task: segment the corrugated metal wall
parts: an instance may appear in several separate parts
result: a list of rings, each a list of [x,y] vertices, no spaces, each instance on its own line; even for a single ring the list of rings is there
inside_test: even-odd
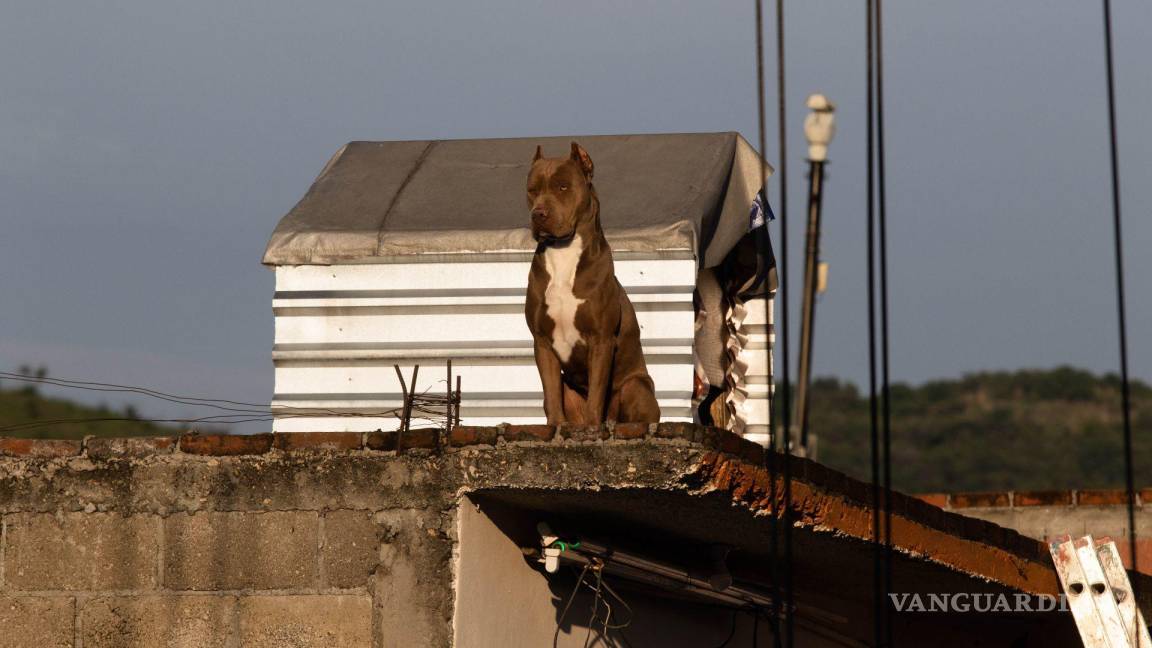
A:
[[[420,364],[417,392],[445,393],[447,359],[452,359],[454,372],[462,377],[462,423],[479,425],[543,422],[542,395],[522,307],[530,261],[478,261],[276,267],[274,351],[276,432],[394,430],[398,422],[391,414],[382,417],[302,416],[289,408],[314,408],[361,415],[400,407],[402,391],[392,365],[399,363],[407,380],[413,364]],[[694,312],[695,261],[690,258],[616,260],[616,273],[636,308],[647,361],[665,420],[691,420]]]

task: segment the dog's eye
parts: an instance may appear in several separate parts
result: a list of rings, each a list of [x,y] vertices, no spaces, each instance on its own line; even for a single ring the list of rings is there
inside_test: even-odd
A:
[[[569,188],[570,187],[566,184],[561,184],[559,188],[562,191],[567,191]]]

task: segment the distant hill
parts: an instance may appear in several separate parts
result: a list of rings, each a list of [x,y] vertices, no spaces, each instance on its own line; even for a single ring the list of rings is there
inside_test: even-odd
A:
[[[972,373],[959,379],[931,381],[918,386],[892,385],[892,486],[904,492],[949,492],[983,490],[1112,488],[1124,486],[1119,385],[1117,376],[1099,376],[1073,368]],[[108,422],[62,422],[40,427],[0,431],[0,436],[43,438],[81,438],[85,436],[137,436],[177,434],[187,428],[141,421],[132,407],[116,409],[83,405],[63,398],[45,396],[33,386],[0,379],[0,428],[27,423],[79,419],[125,418],[131,420]],[[818,436],[818,461],[863,480],[870,479],[869,399],[855,385],[832,378],[822,378],[813,382],[811,431]],[[1152,487],[1152,387],[1136,381],[1132,385],[1137,487]],[[226,431],[221,425],[204,430]]]
[[[947,492],[980,490],[1112,488],[1124,486],[1119,378],[1113,375],[1097,376],[1089,372],[1065,367],[1056,369],[973,373],[956,380],[935,380],[918,386],[892,385],[892,482],[895,489],[907,492]],[[818,461],[862,479],[870,479],[870,418],[868,397],[851,384],[828,378],[813,382],[810,431],[818,435]],[[1152,387],[1136,381],[1131,386],[1133,406],[1132,416],[1137,488],[1152,486]]]
[[[0,430],[0,436],[33,438],[78,439],[88,436],[144,436],[177,434],[184,429],[141,421],[133,408],[127,407],[116,410],[106,407],[92,407],[61,398],[44,396],[34,385],[20,386],[14,381],[0,379],[0,429],[31,423],[54,423],[44,426]],[[109,418],[131,419],[122,421],[55,422],[67,419],[105,419]]]

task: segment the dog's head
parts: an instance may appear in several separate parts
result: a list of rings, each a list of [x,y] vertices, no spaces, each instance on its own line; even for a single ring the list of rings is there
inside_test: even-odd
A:
[[[586,151],[576,143],[572,141],[570,155],[565,158],[545,158],[539,145],[536,150],[527,179],[527,202],[530,212],[532,235],[537,242],[547,244],[564,242],[572,238],[582,216],[590,214],[594,191],[591,182],[593,175],[593,163]]]

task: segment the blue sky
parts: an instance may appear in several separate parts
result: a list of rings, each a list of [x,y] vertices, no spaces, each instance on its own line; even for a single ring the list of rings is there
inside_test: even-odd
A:
[[[272,273],[258,264],[267,236],[337,147],[350,140],[737,130],[756,141],[752,3],[640,2],[234,2],[162,3],[134,0],[100,3],[7,0],[0,5],[0,222],[0,367],[45,363],[56,376],[146,384],[165,391],[264,402],[271,396]],[[1071,364],[1105,372],[1117,367],[1101,14],[1098,2],[886,1],[892,378],[914,382],[976,370]],[[825,206],[824,257],[831,265],[830,288],[819,305],[815,372],[862,381],[866,364],[864,325],[864,63],[863,2],[790,2],[786,12],[794,262],[800,259],[804,189],[802,122],[806,94],[821,91],[838,104],[839,133],[832,146]],[[1144,282],[1152,273],[1151,155],[1152,45],[1143,33],[1152,20],[1152,5],[1134,0],[1116,0],[1115,15],[1132,370],[1139,378],[1152,379],[1152,292]],[[144,404],[147,416],[184,415],[180,409]],[[774,25],[768,20],[769,70],[774,69]],[[778,165],[776,144],[770,136],[768,158]]]

